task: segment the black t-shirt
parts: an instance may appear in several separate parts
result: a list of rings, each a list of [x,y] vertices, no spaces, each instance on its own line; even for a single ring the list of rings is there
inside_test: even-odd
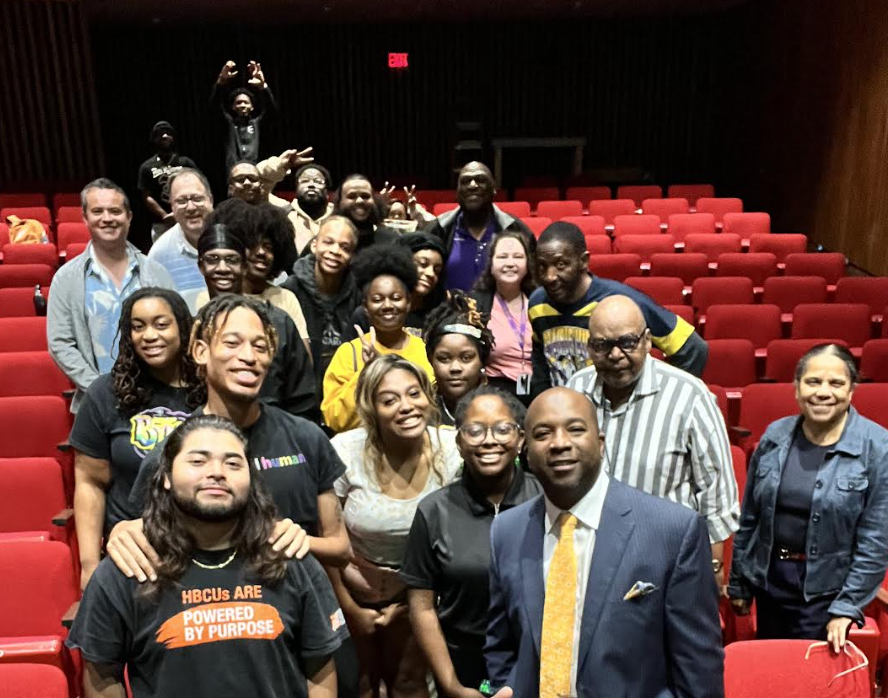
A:
[[[260,398],[263,402],[277,406],[293,414],[315,422],[320,422],[319,402],[317,397],[315,376],[311,366],[309,354],[292,319],[283,311],[266,301],[269,317],[276,330],[278,337],[278,346],[260,391]]]
[[[308,696],[304,660],[329,658],[341,643],[344,620],[322,567],[312,556],[288,562],[284,580],[273,586],[258,581],[245,571],[243,561],[237,556],[221,569],[205,570],[192,562],[174,588],[161,592],[156,599],[145,598],[138,581],[125,577],[108,558],[100,564],[86,589],[66,644],[81,651],[86,661],[115,668],[121,681],[125,665],[134,698],[249,696],[253,698],[304,698]],[[210,566],[224,563],[234,550],[197,551],[193,558]]]
[[[487,675],[482,652],[487,628],[489,602],[490,529],[497,511],[478,488],[465,466],[460,480],[430,494],[420,502],[410,532],[400,576],[410,588],[434,590],[438,598],[437,614],[451,655],[459,653],[463,661],[453,661],[460,682],[465,686],[475,689]],[[516,506],[541,494],[542,490],[535,477],[516,468],[512,483],[500,506],[500,511]]]
[[[318,495],[333,489],[333,484],[345,471],[345,467],[326,435],[317,425],[270,405],[261,405],[261,416],[252,426],[243,430],[248,440],[247,455],[254,472],[258,473],[271,494],[280,516],[290,518],[313,536],[318,536]],[[145,460],[128,502],[127,519],[135,519],[142,515],[151,478],[159,466],[159,449]],[[194,414],[201,414],[204,409],[198,408]]]
[[[804,552],[806,548],[807,529],[818,472],[830,447],[813,444],[805,436],[801,428],[799,428],[789,451],[779,486],[775,509],[774,524],[774,544],[796,552]]]
[[[148,191],[149,195],[168,211],[170,210],[169,191],[169,179],[186,167],[196,169],[196,164],[189,157],[174,154],[168,163],[164,161],[156,154],[140,165],[138,176],[137,188],[141,191]]]
[[[172,431],[191,414],[191,410],[186,401],[186,389],[169,386],[158,381],[151,380],[152,398],[148,406],[128,418],[123,417],[117,409],[111,374],[104,374],[94,381],[88,390],[76,416],[70,439],[72,446],[78,451],[93,458],[109,461],[111,466],[111,481],[106,498],[104,529],[106,535],[117,522],[127,519],[127,500],[145,457]]]

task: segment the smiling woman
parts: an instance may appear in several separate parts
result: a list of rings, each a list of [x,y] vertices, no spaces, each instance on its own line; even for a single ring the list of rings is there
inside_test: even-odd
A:
[[[850,623],[864,624],[863,610],[879,589],[888,561],[888,540],[883,532],[888,511],[888,478],[883,470],[888,454],[888,431],[858,414],[850,403],[858,378],[854,360],[848,349],[831,343],[812,348],[797,365],[795,384],[800,416],[782,418],[769,426],[750,461],[740,525],[734,539],[729,594],[737,614],[748,615],[753,597],[756,601],[759,638],[795,638],[828,640],[836,651],[845,644]]]

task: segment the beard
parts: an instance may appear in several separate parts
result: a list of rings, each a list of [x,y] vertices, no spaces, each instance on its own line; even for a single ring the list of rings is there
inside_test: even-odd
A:
[[[195,497],[187,498],[173,491],[172,496],[173,502],[180,512],[198,521],[205,523],[220,523],[227,522],[239,517],[243,512],[247,504],[248,494],[239,498],[235,497],[230,503],[223,503],[208,505],[199,503]]]

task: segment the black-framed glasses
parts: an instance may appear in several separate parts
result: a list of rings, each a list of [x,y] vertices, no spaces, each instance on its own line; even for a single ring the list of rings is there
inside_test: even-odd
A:
[[[203,195],[193,195],[191,196],[180,197],[171,202],[175,205],[182,208],[186,207],[190,202],[198,206],[202,205],[207,202],[207,197]]]
[[[616,346],[623,352],[630,352],[636,349],[639,343],[645,335],[646,330],[639,334],[626,334],[614,339],[606,338],[594,338],[589,340],[590,349],[596,354],[605,356],[611,353]]]
[[[201,258],[206,266],[210,267],[214,267],[224,262],[229,267],[241,266],[243,263],[243,258],[237,254],[233,254],[221,255],[213,253],[206,253]]]
[[[470,423],[462,425],[458,430],[468,445],[479,445],[484,442],[488,433],[491,433],[495,441],[501,444],[507,443],[513,439],[519,432],[519,426],[513,422],[498,422],[490,426],[478,423]]]

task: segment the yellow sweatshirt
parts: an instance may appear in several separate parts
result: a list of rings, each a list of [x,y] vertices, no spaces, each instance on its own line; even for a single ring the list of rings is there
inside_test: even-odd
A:
[[[360,423],[356,409],[356,395],[357,381],[364,366],[361,340],[358,338],[340,346],[332,358],[323,379],[323,397],[321,409],[326,425],[336,432],[341,432],[359,427]],[[376,342],[375,347],[379,354],[396,354],[414,363],[426,372],[433,383],[435,379],[433,370],[427,358],[425,344],[420,338],[408,334],[409,339],[407,344],[403,349],[396,351],[387,348]]]

